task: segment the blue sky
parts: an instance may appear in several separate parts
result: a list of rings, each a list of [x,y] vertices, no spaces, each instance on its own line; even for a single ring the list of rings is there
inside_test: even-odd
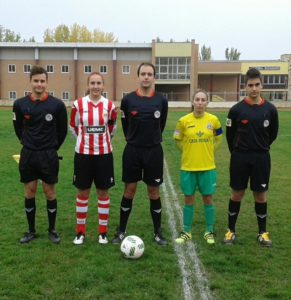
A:
[[[27,39],[34,35],[37,41],[41,42],[43,33],[47,27],[52,29],[61,24],[71,25],[76,22],[81,25],[85,25],[91,30],[98,28],[106,32],[113,32],[120,42],[146,43],[159,36],[164,42],[172,39],[177,42],[194,39],[200,46],[204,45],[211,47],[213,59],[224,59],[225,48],[235,47],[242,53],[241,59],[279,59],[281,54],[291,53],[291,0],[199,0],[150,0],[146,1],[132,0],[40,0],[13,1],[9,0],[0,0],[0,25],[10,29]]]

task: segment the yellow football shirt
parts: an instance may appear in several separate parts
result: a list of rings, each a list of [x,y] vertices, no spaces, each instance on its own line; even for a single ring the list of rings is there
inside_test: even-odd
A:
[[[178,122],[173,137],[178,143],[182,151],[181,166],[181,170],[188,171],[202,171],[211,170],[216,168],[214,155],[215,145],[220,143],[222,136],[222,130],[220,122],[216,116],[206,112],[202,117],[195,117],[193,112],[183,116]]]

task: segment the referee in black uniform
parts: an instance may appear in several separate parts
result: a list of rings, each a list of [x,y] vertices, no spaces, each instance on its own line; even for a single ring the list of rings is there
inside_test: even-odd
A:
[[[271,167],[270,152],[269,154],[270,146],[277,137],[278,129],[278,114],[275,106],[265,100],[261,97],[262,83],[262,77],[260,72],[256,68],[252,68],[247,71],[245,80],[247,97],[242,101],[233,106],[229,111],[226,124],[226,135],[229,149],[231,153],[230,168],[230,185],[232,189],[231,197],[229,201],[228,222],[228,230],[224,238],[225,244],[233,244],[236,238],[235,229],[236,222],[240,209],[240,204],[250,179],[250,189],[252,190],[255,202],[255,209],[258,225],[258,241],[262,246],[269,247],[273,244],[266,229],[267,211],[267,192],[269,185],[269,180]]]
[[[163,237],[161,231],[161,202],[159,192],[159,186],[163,181],[163,152],[161,144],[162,140],[162,133],[165,127],[168,109],[167,99],[161,94],[154,91],[155,67],[150,63],[142,63],[138,68],[137,72],[139,84],[138,89],[128,94],[122,99],[121,106],[121,118],[124,135],[127,143],[123,153],[123,160],[122,164],[123,168],[122,179],[125,183],[125,188],[120,207],[120,222],[118,230],[112,242],[114,244],[119,244],[125,236],[127,222],[132,208],[132,204],[136,191],[138,181],[143,180],[147,186],[148,195],[150,202],[150,208],[154,229],[154,241],[159,245],[166,245],[167,243]]]
[[[25,201],[25,208],[29,229],[20,240],[20,243],[28,243],[36,237],[35,224],[35,216],[36,210],[35,197],[37,189],[38,179],[42,180],[43,191],[47,199],[48,227],[48,236],[51,241],[56,244],[60,242],[60,237],[55,229],[55,225],[57,210],[57,204],[55,186],[58,180],[59,163],[57,151],[64,141],[67,133],[67,112],[64,104],[61,100],[49,95],[46,91],[48,80],[48,75],[45,69],[39,66],[33,66],[30,73],[31,93],[28,95],[15,101],[13,107],[13,121],[15,132],[20,142],[23,146],[21,153],[19,165],[20,181],[24,183]]]

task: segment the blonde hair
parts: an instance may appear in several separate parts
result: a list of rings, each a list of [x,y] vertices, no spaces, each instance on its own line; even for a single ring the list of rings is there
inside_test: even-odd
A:
[[[101,77],[103,84],[105,83],[103,75],[99,72],[92,72],[88,75],[87,80],[87,84],[89,84],[90,78],[91,76],[95,75],[99,75]]]

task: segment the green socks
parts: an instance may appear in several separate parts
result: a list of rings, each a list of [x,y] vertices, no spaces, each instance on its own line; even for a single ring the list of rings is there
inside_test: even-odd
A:
[[[215,214],[215,210],[213,205],[204,205],[205,218],[206,222],[206,230],[213,233],[214,231],[214,226]]]
[[[191,233],[192,229],[192,225],[194,213],[195,208],[194,205],[184,205],[183,210],[183,219],[184,231],[188,233]]]

